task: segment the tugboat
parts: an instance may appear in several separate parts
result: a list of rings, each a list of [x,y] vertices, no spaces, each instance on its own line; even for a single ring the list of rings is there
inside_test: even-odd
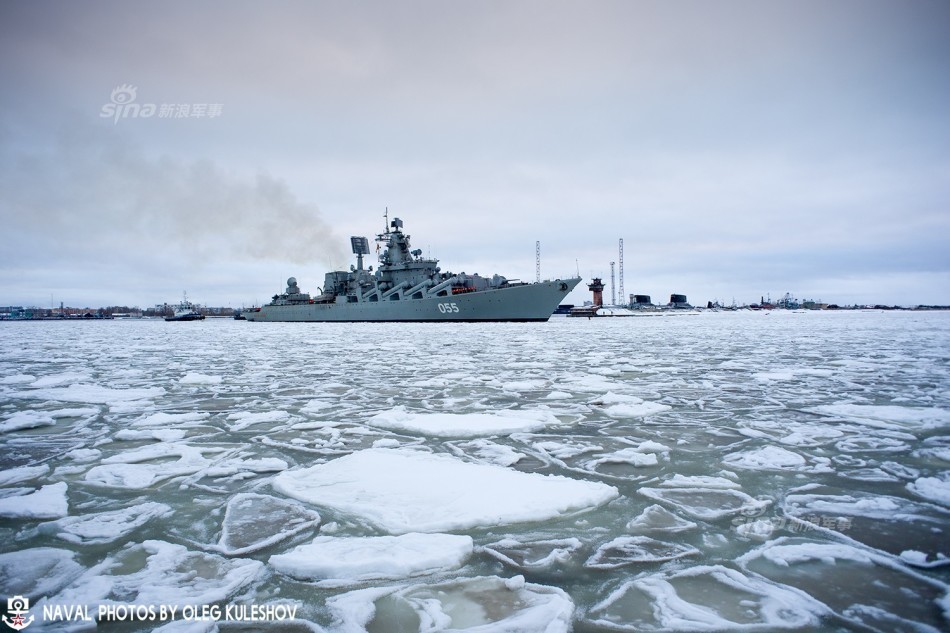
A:
[[[172,316],[166,316],[164,321],[192,321],[205,319],[205,316],[199,312],[197,307],[188,301],[186,293],[183,293],[183,301],[177,305]]]
[[[314,297],[301,291],[294,276],[288,279],[286,290],[265,306],[244,310],[243,315],[247,321],[372,322],[547,321],[564,297],[580,282],[579,278],[528,283],[511,280],[496,274],[489,278],[473,274],[442,272],[436,259],[422,257],[421,249],[411,250],[409,235],[403,232],[403,222],[398,217],[388,222],[384,232],[376,235],[377,253],[382,249],[377,270],[363,268],[363,256],[370,253],[367,237],[351,237],[352,250],[358,262],[347,271],[327,272],[321,293]]]

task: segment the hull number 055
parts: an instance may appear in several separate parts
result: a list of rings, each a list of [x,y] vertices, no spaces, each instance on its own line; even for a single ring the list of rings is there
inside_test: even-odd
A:
[[[450,303],[439,303],[438,306],[439,311],[444,314],[453,313],[458,313],[459,309],[455,301]]]

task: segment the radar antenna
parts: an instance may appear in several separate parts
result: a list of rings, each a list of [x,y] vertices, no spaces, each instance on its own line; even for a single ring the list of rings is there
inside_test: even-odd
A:
[[[363,254],[369,254],[368,238],[361,236],[351,236],[351,240],[352,252],[357,255],[358,261],[357,266],[357,270],[363,270]]]

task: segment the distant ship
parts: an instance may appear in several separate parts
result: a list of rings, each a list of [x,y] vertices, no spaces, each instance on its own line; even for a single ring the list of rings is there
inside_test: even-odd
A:
[[[313,297],[301,291],[294,276],[288,279],[286,291],[262,307],[243,310],[247,321],[374,322],[511,321],[547,321],[559,304],[580,281],[580,277],[533,283],[511,281],[495,273],[490,279],[473,274],[442,272],[436,259],[422,257],[421,249],[411,250],[410,236],[404,233],[402,220],[394,218],[376,238],[378,253],[382,244],[386,246],[379,256],[380,265],[377,270],[363,268],[363,256],[370,254],[367,237],[351,237],[351,244],[358,263],[349,270],[328,272],[320,295]]]
[[[165,321],[187,321],[202,320],[206,317],[199,312],[197,307],[188,301],[185,293],[181,302],[175,307],[173,315],[165,317]]]

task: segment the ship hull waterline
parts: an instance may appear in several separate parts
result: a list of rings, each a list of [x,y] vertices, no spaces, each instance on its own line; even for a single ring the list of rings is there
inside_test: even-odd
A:
[[[242,312],[247,321],[274,322],[478,322],[482,321],[537,322],[547,321],[559,304],[579,282],[581,278],[563,279],[455,295],[388,301],[339,301],[331,303],[307,303],[284,305],[269,305]]]

